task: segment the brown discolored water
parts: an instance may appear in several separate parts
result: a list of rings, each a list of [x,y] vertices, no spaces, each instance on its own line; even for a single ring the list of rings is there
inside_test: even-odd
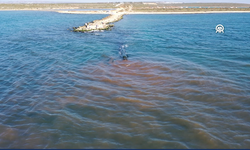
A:
[[[108,32],[89,34],[82,34],[70,33],[66,30],[52,31],[60,22],[66,28],[80,19],[93,20],[87,16],[57,14],[49,12],[2,12],[1,17],[10,15],[17,19],[22,16],[17,29],[8,29],[6,25],[0,24],[7,29],[0,32],[5,36],[1,38],[0,64],[0,148],[180,148],[250,148],[249,87],[249,49],[245,48],[248,44],[242,37],[249,35],[239,37],[229,31],[223,35],[214,34],[214,30],[210,32],[209,23],[204,30],[207,35],[197,32],[191,36],[184,35],[191,30],[183,29],[180,36],[175,29],[171,29],[177,20],[191,28],[195,20],[204,18],[215,20],[212,15],[154,15],[145,17],[145,15],[131,15],[118,22],[113,30]],[[165,26],[167,20],[169,25],[163,34],[156,29],[150,19]],[[130,58],[124,62],[119,56],[119,47],[126,48]],[[229,18],[249,17],[248,15],[238,14],[228,16],[224,14],[220,14],[226,23]],[[23,25],[23,19],[27,19],[32,26],[39,27],[36,32]],[[41,22],[49,21],[47,26],[38,22],[32,22],[31,17],[41,19]],[[137,26],[133,27],[126,26],[129,22],[138,21]],[[169,33],[167,29],[177,32]],[[9,35],[9,31],[16,34]],[[240,41],[237,43],[232,37]],[[234,23],[230,26],[237,27]],[[223,36],[225,40],[219,40]],[[13,25],[7,21],[8,25]],[[125,42],[129,46],[124,46]]]
[[[209,74],[202,70],[185,70],[178,67],[168,67],[165,63],[160,63],[137,61],[127,61],[118,60],[111,62],[101,63],[97,65],[93,65],[89,64],[76,72],[58,69],[54,70],[54,73],[40,84],[44,95],[37,95],[28,91],[17,94],[11,99],[7,100],[14,104],[11,108],[3,112],[8,111],[10,116],[2,120],[10,126],[1,125],[1,141],[0,145],[4,147],[9,145],[13,148],[19,148],[18,146],[25,148],[136,148],[229,148],[231,144],[237,148],[243,146],[248,148],[249,142],[243,140],[240,146],[232,142],[246,138],[247,134],[238,136],[235,131],[240,132],[249,131],[249,126],[241,122],[249,119],[246,111],[239,111],[243,106],[238,103],[239,100],[245,101],[244,95],[240,96],[234,94],[240,92],[237,88],[230,86],[230,81],[223,79],[214,79],[213,76],[204,77],[198,75],[204,75]],[[14,101],[20,97],[20,94],[26,99],[31,99],[24,101]],[[38,97],[40,101],[30,101]],[[31,108],[23,111],[22,107],[27,107]]]

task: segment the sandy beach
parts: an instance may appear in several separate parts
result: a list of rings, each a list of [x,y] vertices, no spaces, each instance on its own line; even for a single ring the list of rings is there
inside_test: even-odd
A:
[[[250,11],[198,11],[182,12],[173,12],[175,11],[171,12],[135,12],[131,11],[133,12],[126,12],[126,14],[197,14],[214,13],[250,13]],[[108,12],[97,11],[56,11],[59,13],[77,14],[112,14]]]
[[[197,14],[212,13],[250,13],[250,11],[192,11],[194,12],[190,11],[192,12],[129,12],[126,14]]]
[[[73,14],[112,14],[111,12],[103,11],[84,11],[68,10],[67,11],[63,10],[53,9],[0,9],[0,11],[53,11],[58,13]],[[133,11],[131,12],[126,12],[126,14],[197,14],[214,13],[250,13],[250,11],[197,11],[181,12],[174,12],[176,11],[170,12],[139,12]]]

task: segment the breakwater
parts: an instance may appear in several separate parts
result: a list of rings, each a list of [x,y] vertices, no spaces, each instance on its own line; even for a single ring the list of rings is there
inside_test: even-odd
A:
[[[132,6],[127,6],[129,7],[122,7],[117,9],[113,11],[110,12],[112,13],[108,16],[100,20],[95,20],[91,22],[85,23],[85,25],[84,26],[74,27],[73,26],[73,31],[76,32],[89,32],[93,31],[108,30],[115,25],[111,24],[112,23],[116,22],[122,19],[124,15],[128,12],[132,10]]]

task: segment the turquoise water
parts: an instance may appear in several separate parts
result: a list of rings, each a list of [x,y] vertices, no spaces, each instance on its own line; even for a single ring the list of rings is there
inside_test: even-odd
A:
[[[90,15],[60,14],[53,12],[15,11],[0,12],[0,140],[0,148],[250,148],[250,48],[250,14],[199,14],[177,15],[126,15],[123,20],[116,23],[112,31],[88,33],[79,33],[69,32],[72,27],[82,25],[87,22],[105,17],[107,15]],[[225,27],[225,34],[215,34],[215,26],[222,23]],[[122,50],[129,55],[128,61],[122,61],[119,54]]]

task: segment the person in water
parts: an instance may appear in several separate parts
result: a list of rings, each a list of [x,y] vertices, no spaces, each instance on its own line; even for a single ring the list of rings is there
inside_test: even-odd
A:
[[[126,53],[126,49],[125,48],[129,46],[125,45],[122,45],[119,49],[119,53],[121,58],[124,60],[128,60],[128,55]]]
[[[127,60],[127,56],[123,56],[123,60]]]

